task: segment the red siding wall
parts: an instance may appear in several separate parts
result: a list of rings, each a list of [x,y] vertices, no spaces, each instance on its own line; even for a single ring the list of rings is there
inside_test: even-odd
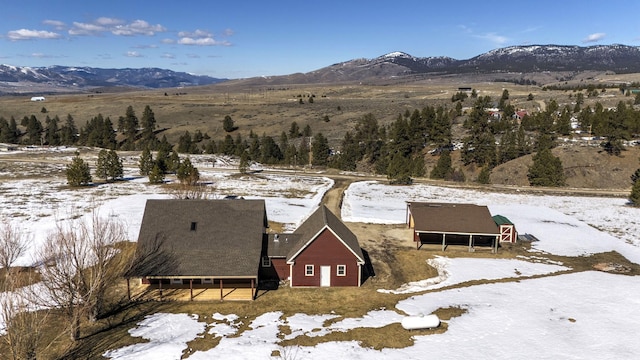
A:
[[[331,231],[326,229],[295,259],[295,263],[292,268],[291,281],[291,286],[320,286],[320,266],[331,266],[331,286],[358,286],[360,268],[357,263],[357,259],[349,249],[339,240],[335,236]],[[305,276],[305,265],[314,265],[314,276]],[[337,265],[346,265],[346,276],[337,276]]]
[[[275,269],[280,280],[285,280],[290,277],[289,276],[290,266],[286,263],[286,259],[284,258],[271,258],[271,263],[274,269]]]

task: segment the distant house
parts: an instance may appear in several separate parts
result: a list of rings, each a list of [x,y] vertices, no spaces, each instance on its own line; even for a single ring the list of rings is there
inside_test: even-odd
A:
[[[45,101],[45,97],[41,96],[33,96],[35,97],[31,97],[31,101],[36,102]]]
[[[132,270],[127,274],[128,278],[140,278],[142,283],[160,290],[161,297],[163,289],[190,289],[190,300],[194,299],[194,291],[199,296],[206,293],[208,297],[221,300],[250,300],[255,297],[259,274],[266,236],[267,218],[264,200],[147,200],[138,239],[136,255],[137,261]]]
[[[519,110],[514,113],[513,118],[518,121],[522,121],[523,118],[528,115],[528,112],[523,110]]]
[[[406,220],[409,227],[413,229],[413,239],[418,250],[425,244],[441,244],[443,252],[450,245],[461,245],[468,246],[469,251],[474,251],[476,246],[490,246],[493,252],[497,252],[500,235],[499,229],[492,217],[487,207],[471,204],[412,202],[407,202],[407,216]]]
[[[270,265],[280,279],[290,279],[290,287],[318,287],[361,286],[363,273],[362,267],[366,262],[356,236],[331,212],[322,204],[318,209],[291,234],[277,234],[269,237],[268,254]],[[263,259],[263,264],[267,266],[267,261]]]

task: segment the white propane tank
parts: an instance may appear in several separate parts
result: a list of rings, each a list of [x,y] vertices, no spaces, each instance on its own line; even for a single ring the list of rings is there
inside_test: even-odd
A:
[[[437,315],[428,315],[426,316],[422,315],[417,316],[409,316],[405,317],[401,320],[401,324],[404,329],[409,330],[425,329],[434,328],[438,327],[440,325],[440,321]]]

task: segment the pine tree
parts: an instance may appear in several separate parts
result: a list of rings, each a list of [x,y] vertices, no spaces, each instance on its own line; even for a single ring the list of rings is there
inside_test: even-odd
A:
[[[72,163],[67,166],[66,170],[67,182],[70,186],[76,187],[90,184],[92,180],[89,167],[87,163],[76,153],[76,156],[72,159]]]
[[[102,178],[106,180],[113,181],[117,179],[121,179],[123,176],[123,168],[122,161],[114,150],[107,151],[104,149],[99,152],[98,159],[96,165],[96,177]]]
[[[629,199],[631,205],[636,207],[640,207],[640,179],[637,179],[633,184]]]
[[[164,182],[164,172],[160,167],[157,162],[153,165],[153,167],[148,176],[149,176],[149,182],[152,184],[159,184]]]
[[[433,179],[449,179],[452,172],[453,171],[452,166],[452,162],[449,150],[444,150],[446,151],[442,151],[435,167],[431,170],[430,177]]]
[[[228,115],[227,114],[224,118],[223,123],[223,128],[225,132],[231,132],[235,130],[236,130],[233,119]]]
[[[327,138],[323,134],[319,132],[313,138],[311,146],[312,148],[312,164],[316,166],[326,166],[328,163],[328,159],[330,154],[330,150]]]
[[[187,158],[181,162],[177,170],[176,175],[178,179],[182,184],[193,185],[197,184],[199,177],[199,172],[197,168],[193,166],[189,158]]]
[[[529,180],[530,185],[535,186],[552,186],[556,187],[565,185],[565,176],[561,160],[553,155],[550,149],[546,148],[543,148],[534,155],[533,160],[533,164],[529,168],[527,176]]]
[[[152,171],[155,164],[152,154],[148,147],[146,147],[143,151],[140,157],[139,162],[140,175],[144,176],[148,176],[151,172]]]
[[[488,167],[486,166],[482,168],[478,176],[477,181],[478,183],[483,184],[488,184],[490,183],[490,179],[491,169]]]
[[[239,172],[243,174],[244,174],[248,171],[249,167],[249,157],[247,152],[245,151],[240,155],[239,166]]]

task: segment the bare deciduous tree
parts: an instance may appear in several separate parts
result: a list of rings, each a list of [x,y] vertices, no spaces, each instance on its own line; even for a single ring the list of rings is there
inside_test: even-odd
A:
[[[4,268],[6,272],[6,276],[8,277],[11,266],[13,266],[16,260],[25,253],[27,249],[28,239],[23,233],[19,231],[18,227],[7,219],[3,219],[0,223],[0,267]]]
[[[126,260],[117,256],[118,251],[116,244],[125,240],[124,226],[114,217],[102,217],[94,210],[89,220],[71,221],[58,224],[57,229],[49,235],[39,252],[38,257],[43,265],[41,271],[42,283],[47,291],[44,299],[49,305],[63,310],[68,320],[71,338],[76,341],[80,336],[80,323],[84,317],[94,322],[104,311],[106,291],[122,274],[128,267],[119,262]]]

